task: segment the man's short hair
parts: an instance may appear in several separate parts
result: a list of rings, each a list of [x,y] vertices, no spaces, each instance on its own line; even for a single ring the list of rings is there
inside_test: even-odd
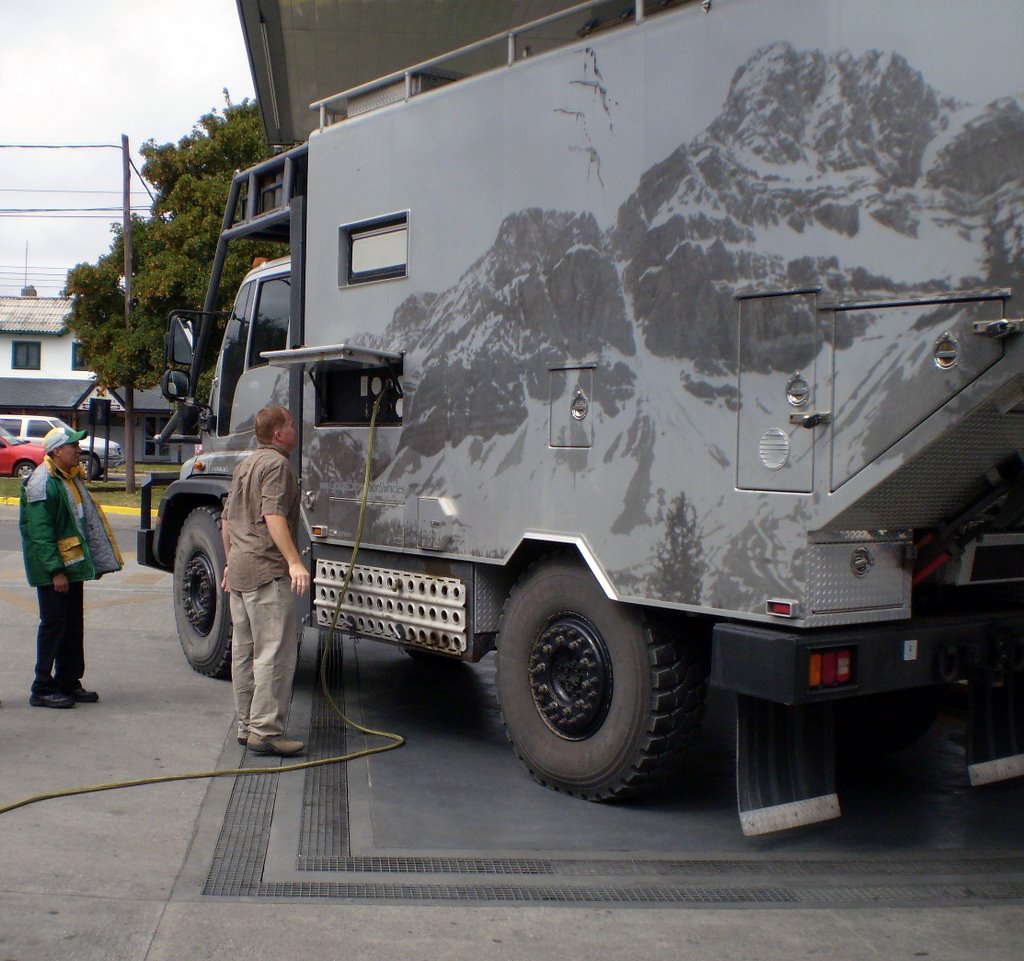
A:
[[[255,419],[255,433],[257,441],[263,445],[272,444],[275,432],[284,428],[291,417],[290,413],[286,408],[276,405],[270,405],[257,412]]]

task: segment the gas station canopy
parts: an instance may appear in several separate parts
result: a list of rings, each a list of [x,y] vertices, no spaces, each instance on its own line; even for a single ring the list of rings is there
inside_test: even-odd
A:
[[[465,45],[574,6],[578,0],[237,0],[257,97],[269,144],[290,145],[304,140],[319,122],[311,103]],[[559,21],[543,29],[536,39],[538,50],[552,42],[563,42],[594,11],[582,11],[580,17]]]

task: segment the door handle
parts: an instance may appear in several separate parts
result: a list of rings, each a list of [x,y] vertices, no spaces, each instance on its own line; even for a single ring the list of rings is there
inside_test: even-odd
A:
[[[804,414],[794,413],[789,416],[789,423],[808,429],[812,429],[817,426],[830,423],[832,419],[832,415],[830,411],[823,411]]]

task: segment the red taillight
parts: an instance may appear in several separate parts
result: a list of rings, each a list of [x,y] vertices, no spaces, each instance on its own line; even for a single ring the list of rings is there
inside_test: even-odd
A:
[[[837,655],[835,651],[829,651],[822,654],[822,661],[821,680],[822,686],[834,686],[836,683],[836,669]]]
[[[851,648],[834,648],[810,652],[808,662],[808,688],[813,690],[850,684],[853,680],[853,652]]]
[[[770,599],[766,603],[766,609],[767,613],[785,617],[792,617],[794,610],[794,601]]]

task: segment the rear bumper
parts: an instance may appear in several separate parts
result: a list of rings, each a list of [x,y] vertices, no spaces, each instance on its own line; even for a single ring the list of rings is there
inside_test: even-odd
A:
[[[804,632],[733,623],[719,623],[714,630],[710,682],[718,687],[785,705],[808,704],[855,696],[951,682],[963,679],[999,684],[1007,672],[1024,672],[1024,610],[1015,609],[1008,611],[917,618],[895,624],[859,626]],[[836,648],[848,651],[853,664],[849,683],[811,688],[808,679],[811,654]]]

